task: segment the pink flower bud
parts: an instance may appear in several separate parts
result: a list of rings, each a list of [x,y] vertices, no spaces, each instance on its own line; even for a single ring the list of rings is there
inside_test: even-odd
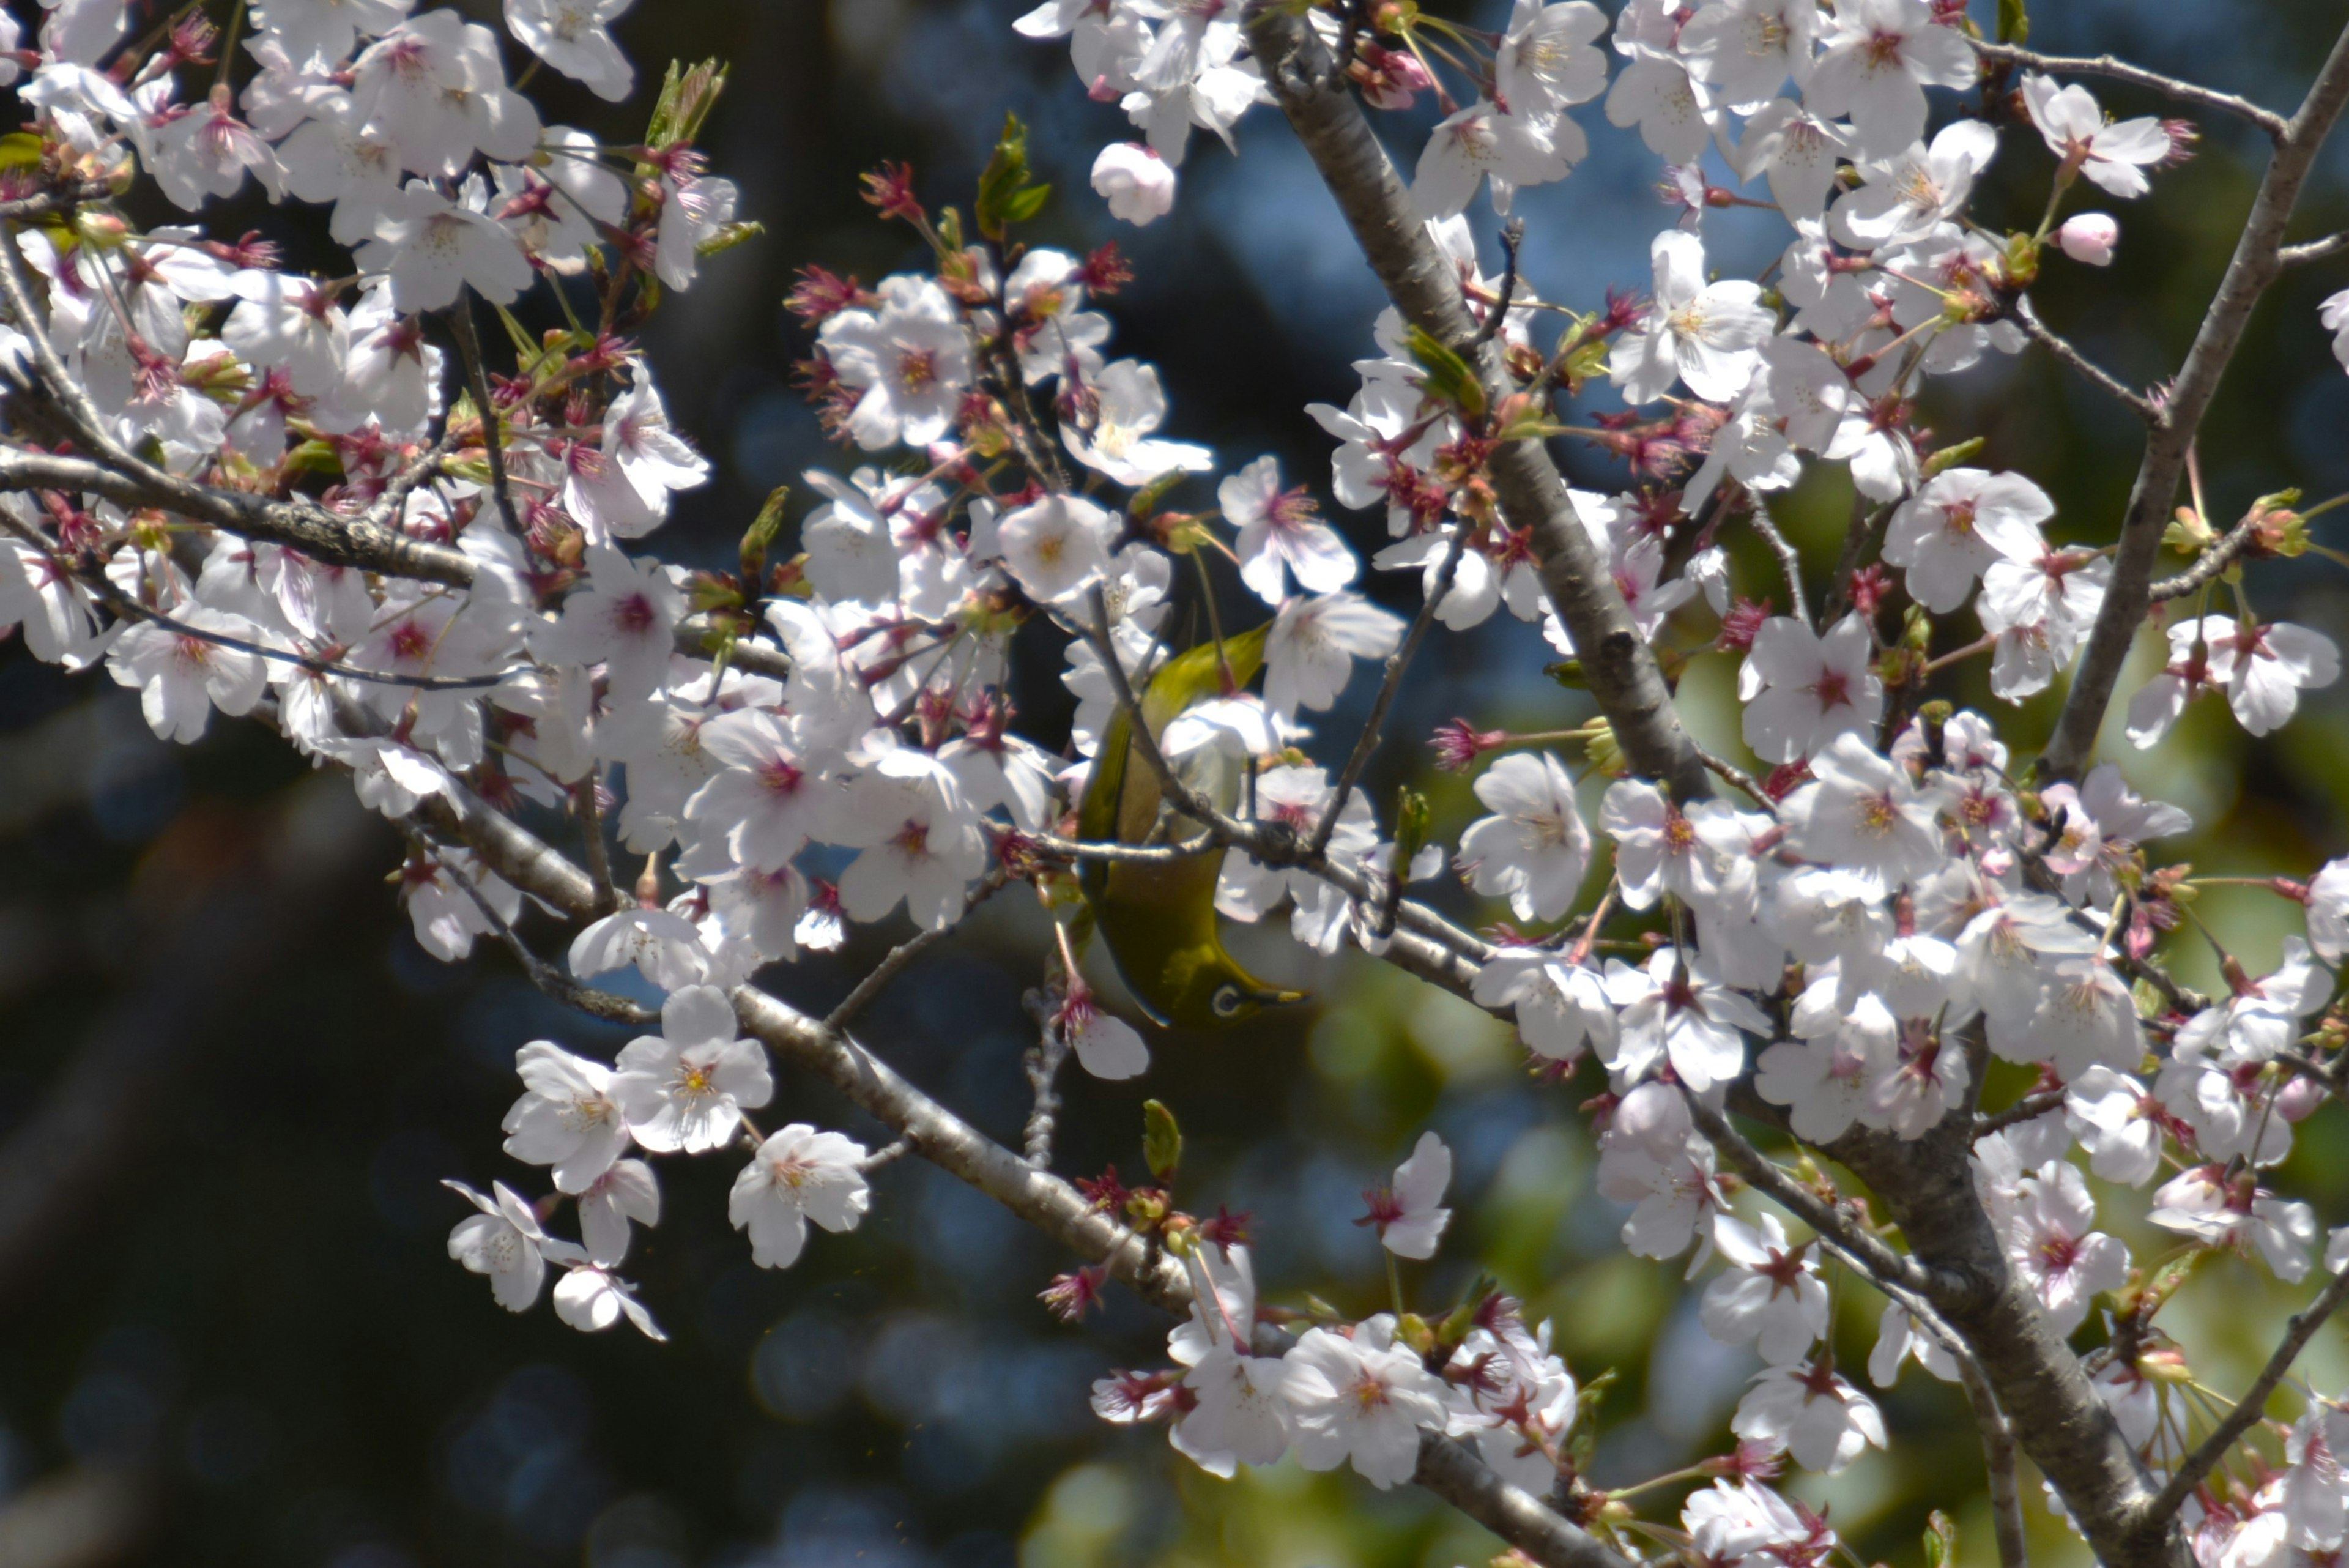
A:
[[[1140,143],[1112,143],[1100,153],[1092,173],[1092,186],[1107,202],[1113,216],[1143,227],[1170,211],[1174,199],[1176,175],[1156,151]]]
[[[2098,212],[2079,213],[2065,222],[2057,232],[2057,242],[2064,254],[2076,262],[2097,266],[2110,265],[2118,236],[2118,224],[2111,215]]]
[[[2304,1076],[2293,1076],[2278,1093],[2274,1103],[2276,1113],[2290,1123],[2297,1123],[2305,1119],[2322,1106],[2330,1093],[2323,1085]]]

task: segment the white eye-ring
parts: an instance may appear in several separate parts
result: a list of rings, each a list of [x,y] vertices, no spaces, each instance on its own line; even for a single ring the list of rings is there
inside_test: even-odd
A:
[[[1237,1013],[1243,1000],[1237,989],[1234,984],[1227,982],[1217,988],[1211,997],[1211,1009],[1219,1017],[1229,1018]]]

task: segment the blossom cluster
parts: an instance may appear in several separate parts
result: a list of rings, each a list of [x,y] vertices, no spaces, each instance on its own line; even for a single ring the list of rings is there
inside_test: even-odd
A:
[[[1392,7],[1311,9],[1310,37],[1369,105],[1439,100],[1400,242],[1423,246],[1484,328],[1464,350],[1395,308],[1344,406],[1304,410],[1333,441],[1334,504],[1387,524],[1372,570],[1418,574],[1416,618],[1375,603],[1362,557],[1271,456],[1231,462],[1180,436],[1157,370],[1122,357],[1104,306],[1131,279],[1114,244],[1086,255],[1014,236],[1046,199],[1008,128],[967,216],[878,170],[866,192],[930,263],[865,286],[811,265],[787,302],[812,342],[800,370],[825,428],[855,455],[807,475],[795,552],[773,550],[788,515],[781,493],[743,535],[738,571],[688,571],[645,553],[710,466],[671,425],[635,332],[703,260],[750,234],[695,141],[724,76],[672,68],[640,141],[612,146],[541,121],[490,28],[405,0],[261,0],[242,61],[198,18],[131,40],[121,0],[60,0],[29,48],[0,20],[35,155],[0,167],[0,620],[38,658],[135,688],[159,735],[193,742],[214,711],[268,722],[399,824],[413,847],[398,880],[419,944],[456,962],[494,938],[537,980],[605,1016],[651,1016],[591,983],[626,970],[664,998],[657,1026],[604,1063],[542,1040],[521,1045],[506,1153],[549,1179],[536,1199],[503,1181],[450,1234],[450,1254],[516,1312],[533,1306],[551,1268],[555,1312],[590,1331],[624,1319],[659,1337],[618,1270],[662,1211],[653,1159],[746,1154],[728,1203],[758,1265],[795,1263],[810,1239],[854,1228],[888,1154],[805,1120],[771,1133],[751,1116],[780,1093],[767,1044],[745,1036],[753,979],[857,927],[945,931],[1012,881],[1056,917],[1033,1085],[1031,1166],[1050,1164],[1052,1075],[1142,1076],[1141,1033],[1085,978],[1090,935],[1123,968],[1092,876],[1123,861],[1206,865],[1196,907],[1156,911],[1210,929],[1284,913],[1307,950],[1408,958],[1512,1019],[1547,1081],[1596,1064],[1599,1191],[1628,1211],[1623,1243],[1652,1259],[1691,1255],[1704,1329],[1763,1362],[1682,1531],[1706,1559],[1795,1565],[1836,1543],[1767,1484],[1788,1459],[1833,1472],[1889,1435],[1875,1402],[1837,1369],[1826,1281],[1838,1270],[1886,1287],[1871,1379],[1889,1386],[1909,1359],[1945,1381],[1971,1353],[1927,1305],[1854,1259],[1852,1234],[1792,1235],[1722,1169],[1726,1109],[1754,1113],[1798,1143],[1909,1145],[1974,1116],[1993,1058],[2035,1085],[1971,1142],[1971,1173],[1998,1243],[2059,1340],[2104,1300],[2104,1343],[2085,1354],[2123,1434],[2151,1466],[2170,1469],[2191,1447],[2155,1316],[2175,1285],[2133,1268],[2083,1172],[2140,1189],[2149,1221],[2303,1279],[2323,1227],[2269,1182],[2296,1128],[2340,1085],[2349,859],[2271,890],[2304,907],[2306,933],[2255,977],[2229,956],[2226,995],[2202,996],[2164,963],[2164,938],[2192,920],[2199,878],[2157,848],[2193,825],[2114,764],[2037,780],[1987,715],[1935,699],[1934,677],[1970,659],[2013,703],[2069,668],[2116,590],[2110,549],[2052,535],[2055,508],[2027,476],[1932,447],[1913,400],[1925,377],[1955,376],[2026,346],[2027,291],[2044,260],[2103,265],[2118,228],[2096,213],[2054,221],[2080,178],[2129,200],[2191,148],[2189,127],[2106,118],[2095,98],[2028,71],[1932,129],[1935,100],[1983,85],[1959,9],[1921,0],[1521,0],[1495,35]],[[1157,1187],[1091,1183],[1094,1213],[1152,1241],[1187,1282],[1191,1313],[1168,1345],[1173,1366],[1096,1390],[1113,1421],[1165,1419],[1175,1448],[1226,1475],[1293,1454],[1385,1486],[1412,1478],[1424,1433],[1464,1440],[1502,1477],[1609,1530],[1631,1517],[1586,1483],[1591,1403],[1538,1327],[1496,1293],[1444,1317],[1393,1310],[1350,1320],[1259,1303],[1243,1225],[1174,1208]],[[1375,715],[1431,631],[1467,632],[1506,607],[1581,673],[1571,608],[1553,596],[1559,544],[1502,502],[1495,459],[1515,444],[1579,436],[1626,462],[1614,493],[1565,492],[1563,528],[1609,578],[1638,652],[1678,671],[1693,633],[1738,663],[1738,739],[1761,775],[1708,756],[1741,797],[1702,796],[1632,774],[1612,716],[1560,732],[1446,728],[1434,760],[1474,779],[1479,813],[1439,826],[1407,798],[1381,815],[1351,754],[1315,758],[1359,661],[1381,682]],[[1144,223],[1168,211],[1191,130],[1274,98],[1244,7],[1216,0],[1050,0],[1016,24],[1065,39],[1088,91],[1132,118],[1092,182],[1110,213]],[[2190,606],[2128,705],[2128,736],[2158,744],[2199,696],[2221,696],[2243,730],[2264,735],[2339,656],[2323,633],[2256,614],[2234,563],[2308,549],[2308,521],[2281,490],[2221,535],[2196,499],[2173,533]],[[1568,174],[1588,150],[1570,109],[1603,99],[1665,166],[1674,210],[1642,297],[1610,291],[1587,311],[1486,271],[1464,212]],[[2195,1500],[2203,1562],[2255,1567],[2340,1544],[2344,1496],[2322,1404],[2294,1428],[2284,1467]],[[325,210],[336,276],[284,266],[268,241],[139,229],[114,208],[136,178],[191,213],[254,182]],[[1859,497],[1852,551],[1816,612],[1770,515],[1808,466],[1838,465]],[[521,47],[607,99],[635,79],[606,28],[622,6],[508,0]],[[589,885],[562,974],[516,931],[545,847],[485,825],[576,836]],[[1432,1134],[1368,1199],[1392,1260],[1434,1255],[1452,1158]],[[1995,233],[1974,183],[2009,139],[2054,161],[2035,232]],[[1709,265],[1706,213],[1775,207],[1794,238],[1762,278]],[[1019,640],[1059,659],[1077,711],[1067,739],[1025,733],[1008,694]],[[1404,894],[1448,871],[1514,923],[1471,934]],[[1204,604],[1218,673],[1169,696],[1185,603]],[[1149,777],[1157,813],[1094,812],[1095,779]],[[1785,566],[1778,581],[1743,581],[1728,546],[1749,529]],[[1056,1281],[1047,1298],[1081,1314],[1105,1267]],[[1564,424],[1571,400],[1605,383],[1624,406]],[[1288,992],[1216,993],[1219,1021]]]

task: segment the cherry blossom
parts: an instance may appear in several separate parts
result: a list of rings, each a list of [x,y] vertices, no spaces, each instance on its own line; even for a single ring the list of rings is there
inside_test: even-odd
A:
[[[1298,1458],[1308,1470],[1327,1470],[1347,1462],[1374,1485],[1385,1490],[1408,1480],[1416,1466],[1420,1428],[1445,1425],[1441,1382],[1427,1371],[1417,1354],[1395,1341],[1396,1320],[1392,1314],[1378,1314],[1355,1325],[1349,1337],[1319,1326],[1308,1330],[1284,1357],[1281,1393],[1290,1410]]]
[[[1104,200],[1113,216],[1140,227],[1146,226],[1172,210],[1177,180],[1174,171],[1154,147],[1124,141],[1105,146],[1092,167],[1091,186]]]
[[[2151,189],[2144,171],[2171,155],[2172,140],[2158,118],[2147,116],[2119,122],[2110,121],[2090,92],[2076,84],[2060,87],[2042,74],[2026,72],[2021,85],[2026,110],[2049,147],[2064,163],[2059,181],[2079,172],[2112,195],[2131,199]]]
[[[1847,616],[1822,636],[1793,618],[1773,617],[1762,623],[1740,673],[1739,693],[1745,708],[1741,722],[1747,745],[1767,761],[1785,763],[1808,758],[1825,748],[1836,736],[1875,724],[1884,701],[1882,683],[1872,669],[1873,646],[1866,624],[1856,616]]]
[[[1562,917],[1578,892],[1590,853],[1590,836],[1575,804],[1572,782],[1554,754],[1504,757],[1477,780],[1475,796],[1495,815],[1479,819],[1462,835],[1457,862],[1477,892],[1508,897],[1513,911],[1522,919],[1553,920]]]
[[[1646,320],[1619,345],[1610,373],[1630,403],[1645,403],[1664,396],[1676,378],[1699,398],[1723,401],[1743,390],[1759,359],[1757,351],[1775,332],[1775,318],[1760,303],[1760,286],[1736,279],[1707,282],[1702,244],[1695,235],[1670,230],[1656,236],[1651,248],[1655,296]]]
[[[1440,1203],[1452,1177],[1452,1152],[1433,1132],[1423,1133],[1411,1157],[1397,1167],[1390,1185],[1365,1193],[1371,1210],[1363,1222],[1375,1225],[1381,1245],[1397,1256],[1423,1261],[1433,1257],[1452,1214]]]
[[[809,1220],[834,1233],[854,1230],[869,1207],[869,1191],[861,1166],[868,1152],[860,1145],[840,1134],[793,1122],[764,1139],[733,1184],[727,1207],[730,1222],[750,1235],[753,1262],[761,1268],[788,1268],[797,1261],[805,1245]]]
[[[737,1036],[733,1009],[720,990],[698,984],[673,992],[663,1005],[661,1036],[639,1036],[621,1050],[610,1087],[636,1142],[651,1152],[702,1153],[721,1147],[733,1137],[743,1111],[765,1106],[773,1085],[760,1044]]]
[[[1885,1448],[1888,1436],[1876,1404],[1847,1383],[1824,1360],[1799,1365],[1773,1366],[1755,1376],[1751,1388],[1741,1400],[1731,1428],[1740,1438],[1773,1449],[1785,1451],[1807,1469],[1831,1474],[1845,1469],[1868,1447]]]
[[[848,309],[829,317],[819,332],[818,344],[843,385],[861,393],[846,427],[863,448],[874,452],[895,444],[925,445],[946,433],[971,373],[970,347],[957,321],[952,301],[933,281],[901,275],[884,279],[879,286],[881,310]]]

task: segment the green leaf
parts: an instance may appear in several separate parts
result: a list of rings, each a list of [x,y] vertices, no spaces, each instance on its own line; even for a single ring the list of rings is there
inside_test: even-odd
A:
[[[1178,1173],[1183,1149],[1183,1137],[1174,1114],[1163,1102],[1153,1099],[1144,1102],[1143,1148],[1146,1161],[1154,1180],[1163,1187],[1171,1185]]]
[[[0,168],[35,166],[41,162],[45,153],[45,145],[42,138],[32,133],[18,131],[0,137]]]
[[[2019,46],[2027,43],[2030,34],[2030,25],[2025,0],[1999,0],[1996,41],[2002,44]]]
[[[755,592],[763,576],[768,550],[782,527],[785,507],[791,492],[789,486],[779,486],[772,490],[741,539],[740,552],[742,582],[748,591]]]
[[[976,224],[981,235],[999,244],[1006,240],[1010,224],[1032,219],[1051,193],[1050,185],[1030,185],[1026,129],[1015,115],[1007,114],[1003,131],[979,179],[975,203]]]
[[[1133,496],[1127,506],[1128,514],[1137,522],[1145,521],[1154,516],[1165,497],[1189,476],[1185,470],[1172,469],[1152,479]]]
[[[344,471],[336,447],[327,441],[314,438],[297,444],[287,454],[285,462],[288,472],[316,473],[339,480],[344,477]]]
[[[1936,1509],[1930,1515],[1923,1540],[1924,1556],[1927,1568],[1950,1568],[1956,1560],[1957,1527],[1948,1514]]]
[[[1922,478],[1928,480],[1965,462],[1983,450],[1986,439],[1979,436],[1958,444],[1937,451],[1926,458],[1921,466]]]
[[[723,224],[695,244],[695,252],[698,258],[712,256],[763,234],[766,229],[762,223],[755,221],[741,221]]]
[[[646,145],[657,151],[664,151],[678,143],[694,140],[726,84],[727,67],[715,57],[689,68],[672,59],[668,67],[647,130]]]
[[[1395,849],[1392,866],[1392,874],[1399,878],[1408,877],[1410,864],[1427,842],[1432,825],[1432,809],[1426,795],[1406,786],[1399,792],[1395,814]]]
[[[1485,389],[1465,358],[1419,327],[1413,327],[1408,338],[1409,350],[1424,372],[1423,389],[1430,394],[1459,408],[1472,419],[1481,418],[1486,407]]]

